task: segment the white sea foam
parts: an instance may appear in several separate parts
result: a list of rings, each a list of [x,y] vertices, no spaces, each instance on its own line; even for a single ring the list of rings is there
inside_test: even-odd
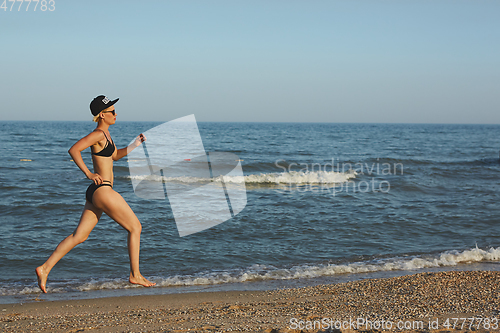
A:
[[[353,274],[360,273],[369,273],[385,271],[413,271],[426,268],[455,266],[461,264],[489,261],[500,262],[500,247],[484,250],[477,248],[461,251],[448,251],[432,256],[431,255],[380,259],[362,262],[355,262],[343,264],[299,265],[287,268],[280,268],[268,265],[253,265],[245,269],[239,270],[212,272],[203,272],[191,275],[177,275],[169,277],[158,277],[151,279],[162,287],[216,285],[230,283],[235,283],[270,280],[285,280],[323,277],[349,273]],[[80,284],[75,281],[69,289],[80,291],[103,290],[137,288],[124,279],[114,279],[112,280],[94,280]],[[40,292],[38,287],[32,286],[17,287],[11,286],[1,286],[0,295],[4,295],[35,294]],[[54,288],[50,288],[50,292],[62,292],[63,289],[60,284]]]
[[[332,184],[343,183],[351,179],[356,177],[357,173],[354,171],[345,172],[325,171],[309,171],[305,172],[295,171],[289,171],[291,172],[254,174],[243,176],[224,176],[224,182],[231,183],[238,183],[267,184],[292,184],[296,185],[305,184]],[[129,179],[155,181],[159,182],[163,181],[167,181],[186,183],[206,182],[208,178],[190,177],[163,177],[155,175],[136,175],[134,176],[126,176]],[[221,177],[213,178],[213,181],[219,182],[221,181]]]
[[[457,251],[449,251],[442,253],[436,257],[422,257],[418,256],[406,258],[393,258],[367,262],[356,262],[347,264],[309,265],[301,265],[288,268],[277,268],[270,266],[254,265],[237,274],[231,274],[230,272],[218,273],[209,273],[198,276],[177,276],[161,279],[158,283],[162,286],[175,286],[208,285],[226,283],[232,283],[265,280],[281,280],[307,278],[312,278],[349,273],[366,273],[382,271],[391,271],[416,270],[424,268],[436,267],[455,266],[459,264],[486,261],[500,261],[500,247],[487,250],[475,248],[461,252]]]
[[[93,280],[78,286],[75,289],[79,291],[102,290],[121,289],[137,288],[140,285],[129,284],[128,280],[120,279],[115,279],[110,281],[103,281]]]

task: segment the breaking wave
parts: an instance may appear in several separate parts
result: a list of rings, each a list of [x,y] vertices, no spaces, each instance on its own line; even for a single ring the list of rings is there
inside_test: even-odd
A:
[[[354,171],[345,172],[325,171],[302,172],[298,171],[289,171],[291,172],[273,173],[264,173],[247,175],[242,177],[240,176],[224,176],[224,182],[235,183],[266,184],[292,184],[296,185],[307,184],[336,184],[346,182],[356,177],[357,173]],[[160,182],[162,181],[169,182],[167,181],[186,183],[206,182],[208,178],[192,177],[165,177],[154,175],[142,175],[138,176],[125,176],[128,179],[156,181]],[[220,183],[222,177],[217,177],[212,180]]]
[[[272,280],[304,279],[331,276],[348,273],[352,274],[363,273],[369,273],[385,271],[412,271],[420,269],[446,267],[481,262],[500,262],[500,247],[485,250],[477,248],[461,251],[453,250],[434,255],[424,255],[381,259],[341,264],[307,264],[294,266],[287,268],[281,268],[270,265],[253,265],[244,269],[234,270],[205,272],[189,275],[178,275],[167,277],[150,277],[160,287],[194,286]],[[137,288],[136,284],[132,286],[126,279],[102,279],[83,282],[74,281],[58,283],[56,286],[49,288],[51,293],[74,291],[83,291]],[[13,285],[0,287],[0,295],[4,296],[11,295],[19,295],[40,294],[39,288],[34,284],[25,286]]]

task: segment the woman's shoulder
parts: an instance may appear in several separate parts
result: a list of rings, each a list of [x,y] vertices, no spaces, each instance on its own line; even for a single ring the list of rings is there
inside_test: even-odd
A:
[[[97,141],[99,141],[105,138],[106,137],[105,132],[99,129],[95,129],[87,135],[87,137]]]
[[[112,141],[111,136],[108,130],[108,132],[107,132],[102,129],[98,128],[97,128],[92,132],[94,133],[98,133],[99,137],[98,135],[99,140],[105,139],[109,141]]]

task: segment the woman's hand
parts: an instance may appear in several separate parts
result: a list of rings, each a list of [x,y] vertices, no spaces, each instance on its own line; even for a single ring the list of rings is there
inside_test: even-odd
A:
[[[141,133],[135,140],[135,143],[136,147],[140,146],[141,144],[147,140],[145,136]]]
[[[113,160],[116,161],[122,158],[127,155],[133,150],[138,147],[144,142],[146,141],[146,137],[141,133],[129,146],[125,148],[119,149],[116,152],[113,156]]]
[[[103,179],[99,174],[95,173],[92,173],[88,175],[87,178],[91,180],[97,185],[101,185],[103,183]]]

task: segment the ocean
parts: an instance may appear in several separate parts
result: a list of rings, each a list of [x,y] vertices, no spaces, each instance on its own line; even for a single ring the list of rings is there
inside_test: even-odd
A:
[[[241,212],[225,222],[206,230],[183,237],[179,237],[169,200],[147,200],[134,193],[126,157],[114,163],[115,190],[123,196],[142,223],[141,250],[141,273],[158,285],[151,289],[128,284],[129,263],[126,244],[127,232],[104,214],[86,242],[76,247],[55,266],[48,278],[48,294],[40,295],[34,269],[45,261],[61,240],[74,231],[83,208],[86,189],[90,182],[72,161],[67,151],[75,142],[96,128],[93,122],[68,122],[0,121],[0,303],[29,302],[38,299],[50,300],[200,291],[268,289],[399,275],[428,270],[467,269],[500,270],[500,144],[500,125],[376,124],[295,123],[197,123],[206,152],[232,152],[240,158],[244,176],[229,180],[236,186],[246,185],[247,205]],[[124,147],[140,133],[160,124],[149,122],[123,122],[119,121],[109,129],[118,148]],[[82,152],[86,164],[92,168],[90,150]]]

